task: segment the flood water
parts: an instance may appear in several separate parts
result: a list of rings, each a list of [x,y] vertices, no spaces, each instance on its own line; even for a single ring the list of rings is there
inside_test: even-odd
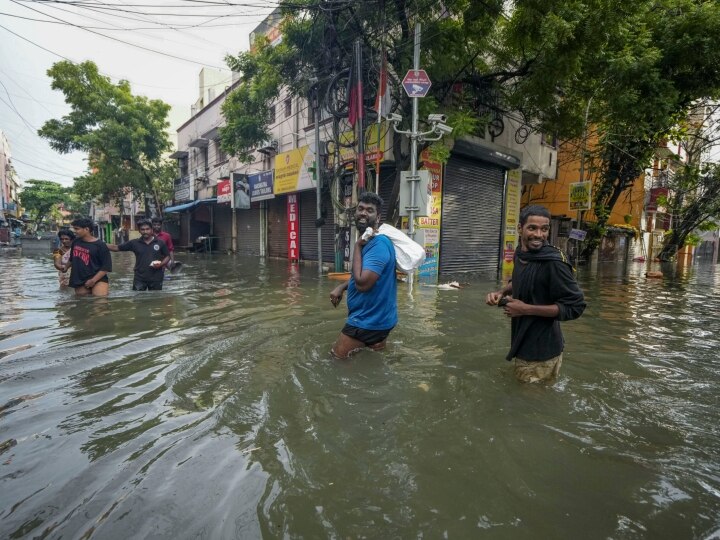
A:
[[[117,254],[109,299],[77,298],[59,289],[50,259],[0,256],[0,445],[0,538],[463,538],[720,538],[720,360],[720,275],[707,265],[654,280],[643,277],[643,267],[609,265],[578,271],[589,305],[582,319],[564,324],[566,348],[561,376],[555,385],[523,385],[515,381],[504,358],[509,344],[509,323],[500,310],[484,305],[484,295],[498,283],[475,280],[461,291],[399,285],[400,322],[383,353],[363,352],[348,361],[331,361],[327,351],[345,321],[345,303],[333,310],[328,293],[337,282],[317,278],[316,266],[289,267],[286,262],[227,256],[186,255],[184,272],[166,282],[164,292],[131,293],[132,254]]]

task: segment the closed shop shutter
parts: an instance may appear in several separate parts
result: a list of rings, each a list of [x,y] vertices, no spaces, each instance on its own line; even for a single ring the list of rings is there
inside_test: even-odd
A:
[[[394,167],[381,167],[380,174],[380,184],[379,195],[382,199],[384,204],[382,212],[383,222],[387,222],[388,216],[390,212],[389,204],[396,176]]]
[[[268,235],[268,257],[288,258],[288,248],[287,243],[288,239],[287,224],[287,196],[282,195],[267,201],[268,205],[267,223]]]
[[[317,213],[316,206],[316,193],[312,191],[305,191],[298,194],[300,227],[300,253],[303,260],[317,261],[317,230],[315,223]],[[322,200],[322,207],[325,212],[325,223],[322,228],[322,246],[324,262],[333,262],[335,254],[335,224],[333,208],[329,196],[326,192]]]
[[[236,210],[237,216],[238,238],[238,253],[246,255],[260,255],[261,221],[261,211],[259,207],[259,203],[254,203],[250,209],[240,209]]]
[[[469,272],[490,276],[496,275],[498,270],[505,170],[499,166],[461,156],[453,155],[447,163],[443,185],[440,257],[440,275],[446,277]]]
[[[230,204],[219,204],[214,207],[214,235],[216,238],[213,248],[219,250],[230,250],[232,247],[232,218]]]

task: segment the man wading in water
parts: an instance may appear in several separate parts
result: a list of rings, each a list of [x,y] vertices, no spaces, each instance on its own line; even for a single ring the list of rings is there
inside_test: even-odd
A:
[[[532,205],[521,210],[518,228],[520,244],[515,254],[512,278],[506,287],[499,291],[489,293],[486,298],[487,305],[502,305],[507,316],[511,318],[511,347],[506,359],[515,361],[514,369],[516,377],[523,382],[534,382],[554,379],[558,375],[562,361],[564,341],[559,322],[580,318],[586,306],[583,294],[576,281],[573,269],[563,252],[547,243],[550,226],[550,213],[545,207]]]
[[[133,291],[155,290],[162,290],[164,274],[164,268],[170,260],[169,251],[165,243],[154,235],[150,220],[139,220],[137,226],[142,238],[134,239],[119,245],[109,244],[108,246],[111,251],[131,251],[135,254],[136,262],[134,269]]]
[[[72,226],[76,236],[71,245],[71,253],[68,263],[62,265],[60,269],[64,272],[71,268],[69,285],[74,288],[77,295],[107,296],[109,292],[109,282],[107,274],[112,271],[112,262],[109,250],[105,243],[92,235],[91,231],[94,227],[93,221],[87,218],[81,218],[73,221]]]
[[[342,299],[343,293],[347,288],[348,319],[331,351],[336,358],[346,358],[351,354],[365,347],[381,351],[385,346],[387,337],[398,321],[397,308],[397,288],[395,272],[395,249],[389,238],[382,235],[375,235],[366,240],[359,238],[355,245],[352,263],[351,277],[349,281],[335,288],[330,294],[332,304],[336,307]],[[360,196],[355,215],[356,226],[361,235],[368,229],[376,230],[380,225],[381,217],[382,199],[374,193],[366,192]]]

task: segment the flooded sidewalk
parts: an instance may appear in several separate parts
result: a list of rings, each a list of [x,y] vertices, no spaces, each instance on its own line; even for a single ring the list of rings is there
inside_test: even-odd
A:
[[[612,265],[578,271],[589,307],[581,319],[562,325],[567,347],[559,380],[552,386],[516,383],[505,357],[509,346],[509,323],[502,310],[484,305],[485,294],[498,287],[495,281],[474,280],[458,291],[399,284],[399,322],[382,353],[364,351],[347,361],[331,360],[328,352],[346,319],[345,302],[333,309],[328,295],[337,282],[318,278],[316,266],[236,256],[186,256],[183,272],[166,281],[162,292],[131,292],[133,254],[118,254],[109,298],[80,298],[59,289],[50,258],[0,256],[0,537],[6,538],[502,538],[716,538],[720,533],[720,417],[716,387],[720,382],[720,269],[702,265],[663,279],[646,279],[641,264],[624,268]]]

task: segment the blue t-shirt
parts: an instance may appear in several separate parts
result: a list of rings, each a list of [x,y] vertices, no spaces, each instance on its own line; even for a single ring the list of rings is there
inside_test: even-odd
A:
[[[363,270],[371,270],[380,276],[372,288],[366,292],[360,292],[356,289],[354,277],[351,276],[347,291],[347,303],[349,312],[347,324],[366,330],[391,330],[398,322],[397,307],[397,287],[395,271],[395,249],[390,239],[382,235],[376,235],[362,249]]]

